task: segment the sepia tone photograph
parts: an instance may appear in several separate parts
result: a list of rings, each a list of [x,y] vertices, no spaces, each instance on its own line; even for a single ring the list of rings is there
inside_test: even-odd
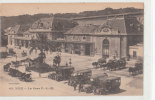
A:
[[[1,35],[0,42],[0,96],[143,96],[143,78],[144,48],[144,3],[129,3],[122,2],[118,3],[0,3],[0,37]]]

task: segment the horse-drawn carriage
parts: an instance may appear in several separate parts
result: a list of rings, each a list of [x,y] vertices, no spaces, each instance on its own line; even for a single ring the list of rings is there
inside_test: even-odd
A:
[[[107,77],[102,77],[95,79],[94,80],[92,83],[93,90],[94,94],[101,94],[99,95],[105,94],[116,91],[117,91],[121,88],[119,88],[121,83],[121,78],[119,77],[109,76]]]
[[[126,62],[125,58],[122,58],[118,60],[116,59],[110,59],[107,63],[105,58],[101,58],[96,62],[94,62],[91,64],[97,68],[102,68],[107,69],[111,71],[113,70],[117,70],[125,68],[126,64]]]
[[[8,55],[12,56],[16,55],[16,53],[13,49],[9,49],[8,51]]]
[[[74,68],[75,67],[71,67],[67,66],[68,67],[64,66],[59,66],[61,67],[57,67],[57,69],[52,73],[48,75],[48,78],[50,78],[54,80],[59,81],[68,80],[71,76],[72,72],[73,74]]]
[[[68,81],[68,85],[73,86],[75,84],[85,84],[89,82],[90,80],[90,76],[91,78],[92,73],[91,69],[83,69],[85,70],[81,70],[74,72]]]
[[[120,77],[108,76],[105,72],[104,74],[92,76],[89,82],[89,83],[83,85],[82,89],[81,90],[82,92],[91,93],[93,92],[95,94],[106,94],[110,92],[112,92],[118,90],[119,90],[119,89],[121,82],[120,80],[122,79]]]
[[[136,75],[142,73],[143,73],[143,62],[137,61],[139,62],[136,62],[134,67],[129,67],[129,71],[128,69],[129,73],[129,74]]]
[[[14,77],[18,77],[21,81],[29,82],[32,81],[31,73],[27,73],[19,71],[18,69],[10,68],[9,73],[8,74]]]
[[[15,61],[17,62],[12,61],[11,63],[8,63],[3,66],[3,68],[5,72],[9,72],[11,66],[12,67],[16,67],[20,66],[20,61]]]
[[[100,58],[100,60],[99,58],[97,62],[93,62],[92,65],[96,68],[105,68],[106,66],[106,58]]]
[[[126,62],[125,58],[122,58],[118,60],[116,59],[112,59],[108,61],[107,65],[107,69],[112,71],[115,70],[113,71],[123,69],[126,67]]]
[[[8,74],[14,77],[19,77],[20,75],[20,71],[18,71],[18,70],[14,68],[10,68],[9,71],[9,73]]]
[[[93,81],[101,77],[107,77],[109,76],[105,73],[103,74],[99,74],[91,75],[90,80],[86,83],[88,84],[83,84],[83,88],[81,90],[82,92],[91,93],[92,93],[94,88],[93,89],[93,84],[91,83],[95,82]]]
[[[22,73],[20,77],[18,78],[22,81],[28,82],[32,81],[31,73]]]
[[[5,58],[9,55],[8,54],[7,52],[0,52],[0,58]]]
[[[24,61],[26,60],[23,60],[19,61],[13,61],[10,63],[6,63],[8,64],[4,65],[4,71],[7,72],[9,72],[7,73],[13,77],[17,77],[21,80],[26,82],[31,81],[32,81],[31,74],[29,73],[25,73],[25,70],[24,72],[18,69],[19,66],[21,66],[23,61]]]

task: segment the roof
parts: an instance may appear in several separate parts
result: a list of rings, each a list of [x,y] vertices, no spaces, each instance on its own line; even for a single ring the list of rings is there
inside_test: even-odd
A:
[[[117,30],[120,31],[118,32],[122,34],[126,34],[125,20],[123,18],[119,18],[115,19],[116,18],[112,19],[109,19],[107,22],[108,26],[109,24],[113,30]]]
[[[87,34],[94,33],[98,26],[96,25],[89,25],[81,26],[79,25],[75,27],[66,32],[65,34]]]
[[[14,27],[10,27],[5,30],[6,34],[22,34],[27,31],[28,31],[31,26],[30,24],[23,24],[21,25],[15,25]]]
[[[42,18],[33,23],[32,27],[31,27],[30,31],[41,32],[47,32],[58,31],[56,32],[62,31],[60,32],[65,31],[71,28],[72,28],[77,24],[71,20],[62,18],[51,17],[49,18]]]
[[[101,78],[105,77],[103,78],[108,77],[107,74],[96,74],[91,77],[93,79],[98,78],[102,77]]]
[[[49,17],[51,18],[42,18],[38,20],[33,23],[31,29],[48,29],[52,28],[53,17]]]
[[[19,29],[20,25],[16,25],[13,27],[9,27],[6,29],[5,30],[6,34],[17,34],[17,33]]]
[[[142,43],[138,43],[138,44],[130,46],[128,47],[131,49],[140,49],[144,47],[144,44]]]
[[[76,73],[83,73],[92,72],[91,69],[83,69],[85,70],[80,70],[74,72]]]
[[[130,16],[120,17],[104,18],[106,19],[102,18],[103,19],[99,18],[95,20],[91,19],[92,18],[86,19],[81,21],[83,22],[79,22],[79,25],[71,29],[64,34],[69,35],[143,35],[144,23],[144,15],[139,15],[141,16]],[[141,14],[143,14],[142,12]]]
[[[100,77],[99,80],[102,81],[109,80],[113,80],[120,79],[120,77],[110,76],[108,77]]]
[[[79,25],[71,29],[64,34],[106,34],[104,35],[111,34],[109,35],[114,34],[126,34],[125,20],[121,18],[117,18],[119,19],[109,19],[105,21],[106,22],[101,25],[95,25],[91,24],[85,25]]]

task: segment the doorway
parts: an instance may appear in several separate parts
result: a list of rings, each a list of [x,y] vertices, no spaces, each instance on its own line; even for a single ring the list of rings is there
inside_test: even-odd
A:
[[[104,39],[102,45],[102,56],[105,57],[109,57],[109,43],[108,39]]]
[[[85,47],[85,55],[91,56],[90,55],[90,44],[86,44]]]

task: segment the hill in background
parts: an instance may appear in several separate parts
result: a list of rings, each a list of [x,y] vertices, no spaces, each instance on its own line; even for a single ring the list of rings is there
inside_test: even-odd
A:
[[[107,8],[103,10],[93,11],[86,11],[78,13],[59,13],[52,15],[54,14],[39,14],[31,15],[25,14],[27,15],[11,16],[7,17],[5,16],[1,16],[1,38],[2,42],[1,40],[2,45],[5,45],[3,46],[7,45],[7,37],[4,36],[4,29],[17,25],[23,25],[28,24],[32,25],[32,23],[33,23],[41,18],[50,17],[53,15],[53,16],[63,18],[74,18],[81,17],[96,16],[107,15],[114,14],[118,14],[125,13],[134,12],[143,11],[143,9],[129,8],[123,8],[117,9]]]

